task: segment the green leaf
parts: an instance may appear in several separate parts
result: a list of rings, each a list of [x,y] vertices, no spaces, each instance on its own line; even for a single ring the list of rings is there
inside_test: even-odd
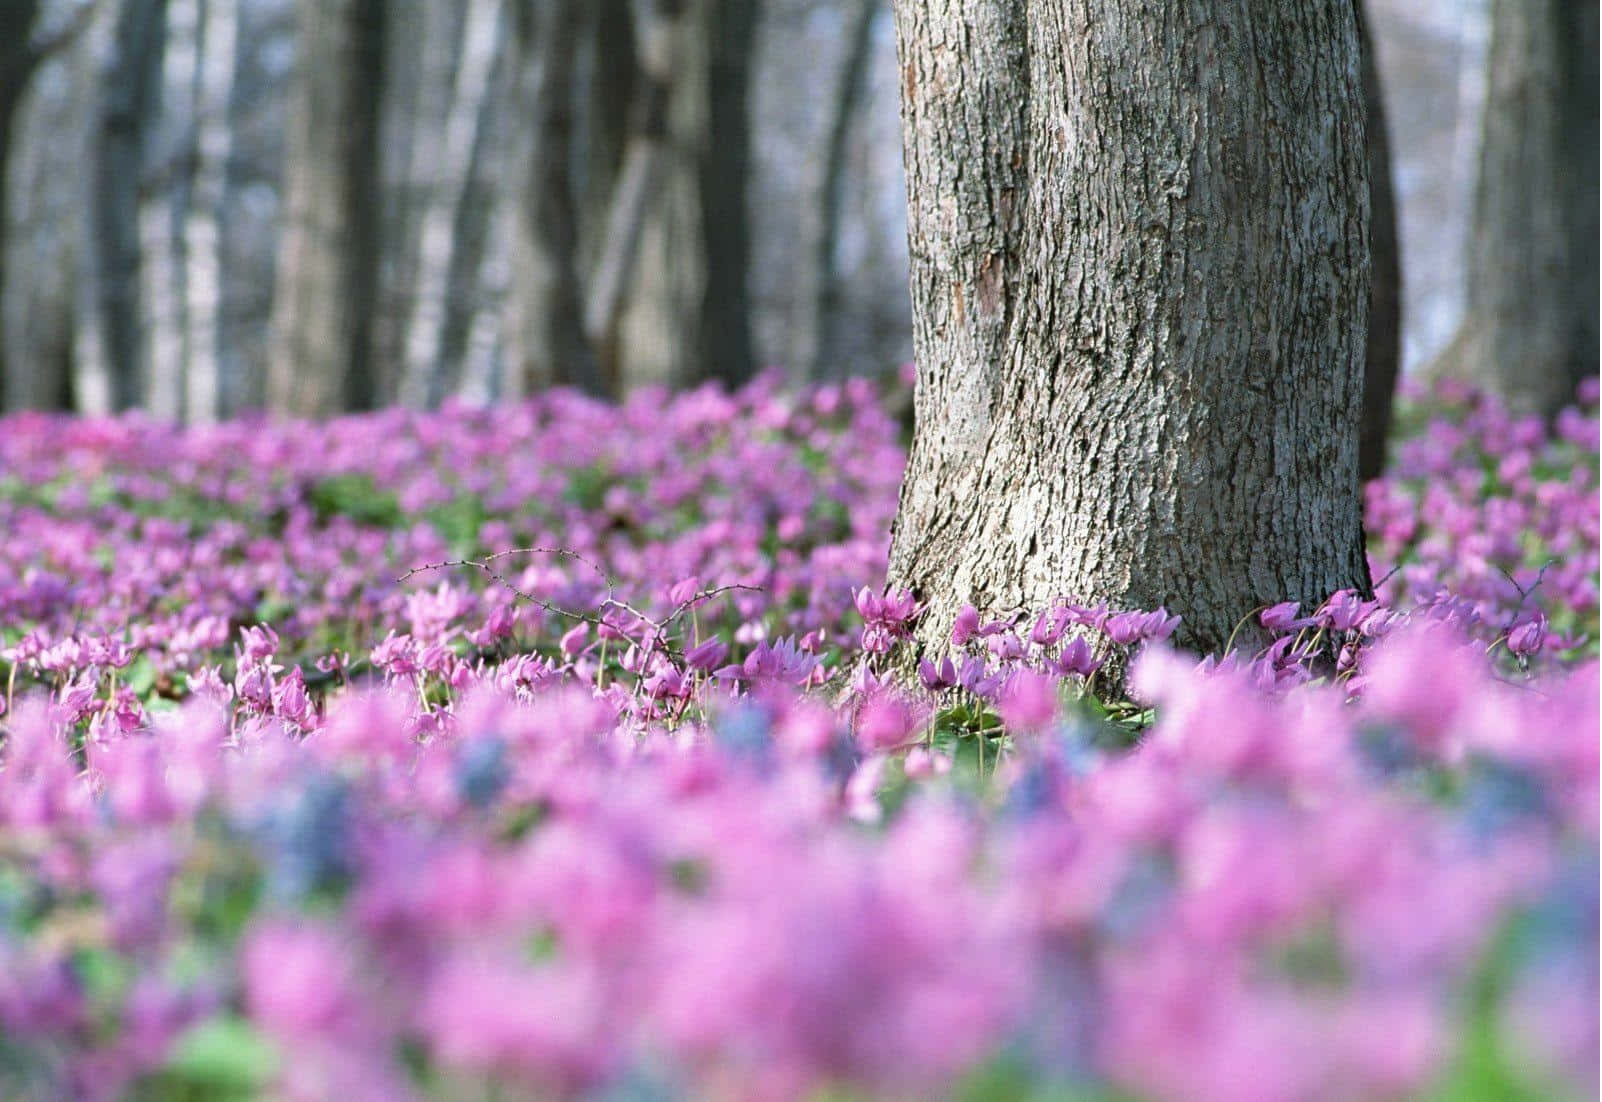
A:
[[[192,1097],[223,1098],[251,1098],[262,1092],[276,1075],[280,1062],[277,1049],[247,1021],[235,1015],[222,1015],[197,1024],[179,1037],[159,1076]]]

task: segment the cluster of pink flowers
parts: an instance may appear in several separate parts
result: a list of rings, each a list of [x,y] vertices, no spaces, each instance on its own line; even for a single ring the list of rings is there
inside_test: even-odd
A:
[[[706,391],[608,409],[559,392],[512,411],[374,415],[320,426],[229,425],[181,434],[144,423],[11,420],[0,438],[0,689],[0,1093],[8,1097],[573,1098],[1068,1097],[1239,1102],[1404,1098],[1439,1091],[1580,1098],[1597,1090],[1598,707],[1594,400],[1539,439],[1486,405],[1437,415],[1400,449],[1397,477],[1370,490],[1377,574],[1402,564],[1379,595],[1258,609],[1254,648],[1203,663],[1168,650],[1173,615],[1058,602],[1029,616],[958,615],[948,652],[923,655],[912,687],[887,680],[920,610],[913,595],[880,584],[901,452],[865,384],[788,394],[765,382],[732,397]],[[1559,516],[1487,549],[1429,491],[1450,480],[1461,508],[1531,520],[1507,503],[1554,502]],[[1484,470],[1523,448],[1530,466],[1480,490],[1421,470],[1420,444],[1467,423],[1447,454]],[[1097,702],[1102,658],[1131,656],[1131,702]],[[411,566],[469,557],[485,564],[398,580]],[[513,545],[565,550],[489,559]],[[1583,579],[1543,562],[1590,563]]]

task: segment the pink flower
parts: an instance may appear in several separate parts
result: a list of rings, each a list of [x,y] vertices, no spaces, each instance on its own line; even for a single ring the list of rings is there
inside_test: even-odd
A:
[[[977,609],[971,605],[964,605],[955,618],[951,634],[952,644],[957,647],[964,647],[979,631],[979,615]]]
[[[1510,652],[1521,657],[1525,657],[1539,652],[1544,644],[1547,633],[1547,621],[1545,615],[1537,614],[1510,629],[1507,636],[1507,645]]]
[[[253,1017],[271,1031],[290,1041],[313,1040],[349,1031],[355,1022],[356,1001],[353,949],[324,924],[307,922],[270,921],[254,927],[246,934],[241,960],[246,1003]]]
[[[1046,729],[1058,712],[1057,683],[1055,679],[1029,670],[1020,670],[1011,677],[1002,691],[998,707],[1002,719],[1010,730],[1022,733],[1032,733]]]
[[[921,709],[897,694],[882,692],[869,698],[862,706],[857,723],[858,742],[869,751],[889,751],[903,746],[918,738],[924,719]]]

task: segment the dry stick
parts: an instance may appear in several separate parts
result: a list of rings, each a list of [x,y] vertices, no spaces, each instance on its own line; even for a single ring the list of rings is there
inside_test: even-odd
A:
[[[494,560],[518,554],[556,554],[580,561],[596,572],[606,586],[607,595],[597,606],[625,611],[653,629],[649,637],[647,651],[659,648],[672,658],[681,659],[684,652],[665,641],[665,629],[687,610],[712,597],[731,591],[762,592],[762,587],[736,583],[701,590],[681,602],[662,620],[654,620],[631,605],[615,597],[616,587],[609,575],[591,559],[570,549],[555,547],[528,547],[495,552],[481,559],[461,559],[428,563],[410,569],[396,580],[403,582],[420,573],[444,568],[471,567],[478,569],[520,598],[554,614],[579,620],[597,627],[613,627],[603,619],[580,611],[562,608],[522,590],[488,564]]]

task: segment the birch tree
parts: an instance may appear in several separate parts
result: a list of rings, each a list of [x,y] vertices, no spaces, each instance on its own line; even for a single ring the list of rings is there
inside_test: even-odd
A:
[[[1176,0],[898,0],[897,11],[917,359],[916,428],[893,537],[890,578],[928,602],[918,630],[925,647],[946,647],[955,611],[966,602],[992,612],[1043,607],[1055,597],[1182,613],[1182,644],[1216,651],[1256,607],[1289,598],[1315,604],[1337,588],[1369,588],[1361,531],[1356,446],[1369,301],[1368,174],[1356,12],[1350,0],[1274,0],[1238,5]]]

